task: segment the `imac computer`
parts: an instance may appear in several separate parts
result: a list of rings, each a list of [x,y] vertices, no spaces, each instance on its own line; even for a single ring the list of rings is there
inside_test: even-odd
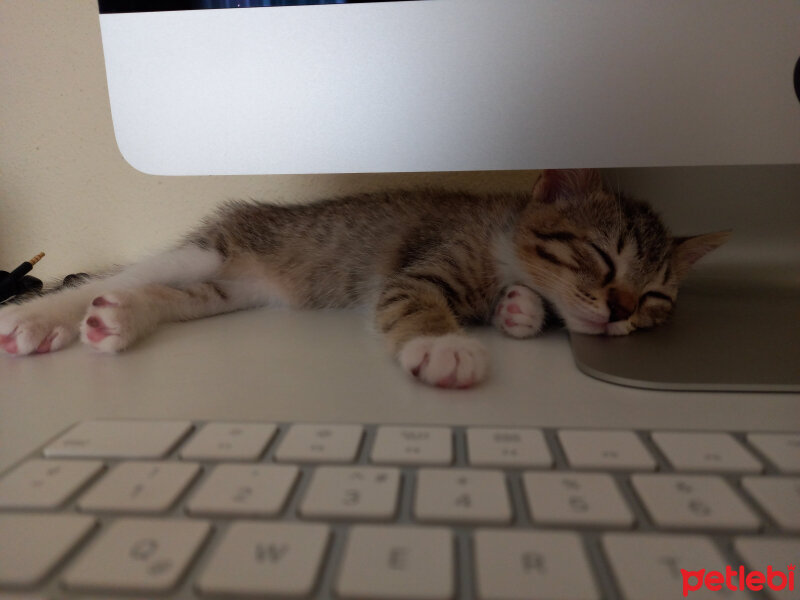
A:
[[[368,2],[170,1],[100,0],[100,20],[114,130],[121,153],[137,170],[162,175],[455,171],[586,167],[628,169],[607,176],[624,189],[631,177],[644,196],[656,195],[663,211],[680,213],[674,229],[697,234],[708,214],[717,218],[709,227],[734,229],[734,241],[714,258],[735,263],[710,291],[688,288],[679,317],[665,330],[620,341],[572,336],[576,360],[584,371],[616,382],[670,388],[723,389],[799,389],[800,354],[782,351],[800,338],[800,319],[796,319],[800,208],[800,108],[796,88],[800,15],[796,3],[784,1],[709,0],[700,7],[692,0],[643,5],[626,0],[549,2],[524,0],[424,0]],[[651,168],[646,178],[635,168]]]
[[[154,336],[112,357],[80,346],[29,357],[0,356],[0,599],[163,598],[173,600],[296,598],[319,600],[547,600],[792,599],[800,597],[800,204],[800,4],[795,0],[411,0],[401,1],[203,0],[99,0],[100,26],[88,43],[104,56],[113,131],[122,156],[134,199],[160,185],[168,202],[182,176],[255,175],[255,186],[310,180],[271,175],[335,173],[352,182],[362,174],[471,171],[601,168],[607,186],[650,201],[677,236],[732,229],[732,239],[695,269],[684,285],[671,322],[624,337],[589,336],[553,329],[531,340],[514,340],[486,326],[469,330],[492,354],[490,378],[467,390],[427,387],[400,370],[360,311],[260,308],[162,327]],[[20,163],[43,159],[16,151],[9,181]],[[102,199],[113,198],[114,177],[103,180]],[[18,60],[22,84],[30,74],[27,54]],[[51,28],[29,29],[44,44]]]

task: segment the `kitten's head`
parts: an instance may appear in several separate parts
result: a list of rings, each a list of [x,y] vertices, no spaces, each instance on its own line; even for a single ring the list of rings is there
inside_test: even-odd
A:
[[[534,200],[515,236],[515,247],[529,278],[529,284],[550,302],[571,331],[593,334],[625,335],[638,328],[652,327],[665,321],[673,310],[677,297],[678,285],[695,262],[728,239],[730,232],[721,232],[682,238],[672,237],[650,205],[604,189],[599,171],[593,170],[544,171],[533,190]]]

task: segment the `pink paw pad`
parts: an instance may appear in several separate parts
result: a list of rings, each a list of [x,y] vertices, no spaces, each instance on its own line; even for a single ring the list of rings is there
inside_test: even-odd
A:
[[[508,305],[507,312],[510,314],[522,314],[522,311],[520,307],[516,304],[512,303],[513,304]]]
[[[473,387],[476,383],[475,379],[471,378],[463,382],[454,386],[457,389],[467,389]]]
[[[472,377],[464,381],[459,383],[456,369],[452,373],[436,382],[436,386],[440,388],[451,389],[466,389],[474,386],[476,382],[474,378]]]
[[[449,375],[437,381],[435,385],[440,388],[445,388],[449,389],[457,386],[457,380],[455,372],[454,372]]]
[[[15,337],[16,337],[15,331],[8,335],[0,335],[0,347],[2,347],[5,352],[12,354],[16,354],[18,351],[18,349]]]
[[[92,306],[98,307],[113,306],[118,306],[118,304],[110,301],[103,297],[104,296],[100,296],[95,298],[92,302]]]
[[[37,346],[36,353],[47,353],[51,351],[52,343],[57,335],[57,332],[52,332]]]
[[[111,333],[101,319],[95,316],[87,317],[86,324],[89,328],[86,334],[90,341],[94,343],[98,343],[110,335]]]
[[[414,377],[419,377],[422,370],[428,363],[430,358],[430,356],[427,352],[424,356],[422,361],[415,367],[410,371]]]

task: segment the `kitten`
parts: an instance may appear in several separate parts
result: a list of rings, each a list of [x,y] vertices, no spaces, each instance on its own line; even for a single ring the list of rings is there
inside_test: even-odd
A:
[[[464,333],[464,325],[490,322],[512,337],[527,338],[541,332],[548,304],[571,331],[593,334],[623,335],[664,322],[674,308],[678,286],[693,263],[728,239],[729,231],[674,239],[648,204],[605,190],[598,170],[545,171],[530,194],[477,195],[433,190],[372,193],[293,207],[235,201],[223,207],[176,248],[102,278],[0,310],[0,348],[11,354],[49,353],[70,344],[80,333],[83,342],[104,352],[119,352],[166,321],[186,320],[267,304],[306,308],[369,306],[374,310],[374,322],[403,368],[421,381],[442,387],[467,388],[486,378],[489,357],[481,344]]]

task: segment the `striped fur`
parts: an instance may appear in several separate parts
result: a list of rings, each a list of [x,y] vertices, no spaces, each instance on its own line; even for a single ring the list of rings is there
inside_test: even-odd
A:
[[[459,331],[467,323],[487,322],[502,288],[512,282],[499,279],[492,253],[493,241],[499,236],[508,236],[530,199],[527,195],[504,194],[485,196],[435,190],[414,190],[345,197],[302,206],[281,206],[253,203],[230,203],[198,231],[189,236],[188,241],[204,249],[225,249],[224,278],[261,274],[285,290],[289,305],[306,308],[344,307],[368,304],[375,309],[375,328],[386,336],[395,351],[411,338],[420,335],[442,335]]]
[[[552,305],[570,329],[581,332],[619,334],[663,322],[675,303],[679,281],[688,267],[672,264],[678,247],[655,212],[643,202],[607,192],[595,171],[546,171],[531,194],[478,195],[437,190],[395,191],[333,199],[308,205],[288,206],[232,202],[187,239],[203,249],[214,249],[224,257],[223,277],[262,276],[277,284],[290,305],[307,308],[342,307],[367,304],[375,309],[375,324],[396,352],[409,340],[420,335],[437,336],[459,332],[465,324],[490,322],[497,300],[508,285],[521,284],[535,291]],[[725,233],[687,240],[708,250],[725,240]]]

